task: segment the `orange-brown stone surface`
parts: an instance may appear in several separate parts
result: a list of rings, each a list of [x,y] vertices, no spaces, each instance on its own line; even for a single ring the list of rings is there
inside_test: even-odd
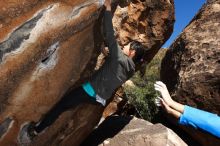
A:
[[[18,145],[17,140],[19,130],[24,123],[30,121],[39,121],[43,116],[47,112],[71,89],[79,85],[84,80],[94,72],[97,57],[102,43],[101,28],[101,6],[99,0],[2,0],[0,3],[0,146],[14,146]],[[82,140],[90,133],[99,120],[102,114],[103,108],[99,106],[95,105],[82,104],[75,108],[62,114],[56,122],[42,133],[33,141],[32,145],[43,146],[60,146],[79,145]],[[160,0],[161,4],[153,2],[148,2],[149,6],[143,5],[143,2],[133,3],[130,5],[141,5],[141,9],[148,9],[152,13],[157,13],[166,11],[170,13],[170,17],[162,17],[162,15],[157,15],[157,21],[163,25],[164,29],[156,29],[162,35],[155,35],[155,41],[150,41],[146,44],[151,44],[152,50],[156,52],[171,34],[173,27],[173,2]],[[147,33],[157,26],[156,22],[150,26],[151,30],[145,29]],[[150,22],[152,18],[148,17],[152,15],[143,15]],[[135,33],[139,34],[138,29],[135,27]],[[170,24],[163,23],[166,19]],[[146,37],[145,41],[150,39]],[[155,56],[152,53],[151,57]],[[115,28],[117,27],[114,22]]]
[[[145,55],[146,62],[150,62],[166,40],[169,38],[173,31],[174,19],[174,4],[173,0],[133,0],[129,3],[130,0],[123,0],[125,4],[121,4],[123,7],[118,6],[114,13],[113,23],[114,23],[116,34],[117,37],[121,46],[127,45],[131,40],[135,40],[139,41],[145,45],[147,52]]]
[[[94,50],[100,47],[97,40],[99,33],[94,33],[95,22],[99,16],[99,4],[95,1],[26,1],[7,1],[1,2],[1,9],[0,13],[1,19],[0,40],[1,38],[0,49],[1,60],[0,69],[0,87],[1,115],[0,119],[1,123],[8,118],[12,118],[9,128],[6,134],[1,137],[0,145],[16,145],[16,138],[21,125],[28,121],[37,121],[67,92],[69,88],[73,86],[75,82],[81,78],[82,73],[85,69],[92,56],[97,56]],[[53,138],[51,133],[50,138]]]

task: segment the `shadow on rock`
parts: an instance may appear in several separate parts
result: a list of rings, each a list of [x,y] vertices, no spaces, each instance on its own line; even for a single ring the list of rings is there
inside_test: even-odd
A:
[[[107,117],[105,121],[98,126],[87,138],[80,146],[97,146],[105,141],[106,139],[111,138],[118,134],[132,119],[134,117],[125,117],[113,116],[109,116],[111,117]]]

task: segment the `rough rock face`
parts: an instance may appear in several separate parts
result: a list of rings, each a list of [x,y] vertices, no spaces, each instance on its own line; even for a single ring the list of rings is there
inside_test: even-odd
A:
[[[207,2],[200,11],[191,22],[185,29],[176,41],[171,46],[162,62],[161,77],[163,81],[167,84],[169,90],[173,92],[173,97],[180,102],[195,107],[215,113],[220,114],[220,28],[220,0],[208,0]],[[205,140],[208,136],[207,136],[200,140],[208,141],[210,140]],[[203,144],[206,145],[211,145],[209,144]]]
[[[24,123],[30,121],[39,121],[44,114],[68,92],[73,88],[80,85],[80,83],[93,73],[100,47],[102,42],[101,29],[101,21],[102,13],[100,13],[100,5],[99,0],[38,0],[12,0],[0,2],[0,96],[0,145],[9,146],[17,145],[17,138],[19,130]],[[57,121],[50,127],[45,130],[33,143],[33,145],[45,146],[52,145],[78,145],[92,130],[94,126],[98,123],[103,111],[102,106],[83,104],[61,115]],[[146,7],[151,13],[162,12],[166,9],[171,16],[167,17],[158,16],[157,20],[163,25],[163,29],[156,32],[161,32],[163,40],[160,35],[155,37],[155,41],[152,41],[148,44],[158,44],[158,48],[153,48],[156,52],[172,32],[173,22],[173,3],[164,2],[160,10],[154,2],[148,2],[152,7]],[[139,30],[137,26],[133,28],[137,34]],[[149,15],[143,15],[146,19],[150,20]],[[161,23],[165,21],[171,22],[168,24]],[[149,27],[153,29],[156,24]],[[146,29],[146,33],[151,30]]]
[[[123,46],[128,44],[132,40],[136,40],[142,42],[146,46],[147,52],[145,56],[146,62],[150,62],[166,40],[169,38],[173,30],[174,18],[174,4],[173,0],[153,0],[155,1],[150,0],[123,0],[125,4],[121,4],[122,8],[118,5],[114,15],[113,21],[115,28],[116,32],[116,36],[118,37],[120,45]],[[131,3],[126,4],[126,1],[128,2],[131,1]],[[123,5],[126,6],[127,7],[123,7]]]
[[[207,1],[208,2],[201,10],[188,26],[185,29],[178,39],[171,46],[162,62],[161,76],[162,80],[166,83],[169,89],[174,90],[178,100],[186,104],[187,104],[216,113],[220,114],[220,28],[220,0]]]
[[[166,146],[185,146],[188,145],[171,130],[164,126],[160,124],[156,124],[154,125],[151,123],[140,119],[129,117],[111,116],[106,119],[98,128],[94,130],[91,134],[81,145],[82,146],[106,146],[104,145],[111,146]]]

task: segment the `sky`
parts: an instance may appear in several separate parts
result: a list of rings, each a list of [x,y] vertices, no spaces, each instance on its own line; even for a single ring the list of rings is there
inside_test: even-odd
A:
[[[197,13],[198,11],[206,1],[207,0],[174,0],[175,8],[175,14],[176,20],[174,25],[174,29],[173,33],[169,39],[163,46],[163,48],[168,48],[172,43],[178,36],[182,31],[189,23],[192,19]]]

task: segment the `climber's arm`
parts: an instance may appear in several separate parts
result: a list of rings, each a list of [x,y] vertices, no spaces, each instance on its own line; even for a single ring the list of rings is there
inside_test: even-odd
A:
[[[119,51],[121,51],[121,50],[118,46],[118,44],[116,40],[114,35],[114,31],[112,22],[111,5],[111,0],[105,0],[105,4],[104,4],[106,8],[106,10],[104,16],[104,31],[106,39],[106,42],[109,49],[110,56],[113,57],[117,57],[119,55]]]

